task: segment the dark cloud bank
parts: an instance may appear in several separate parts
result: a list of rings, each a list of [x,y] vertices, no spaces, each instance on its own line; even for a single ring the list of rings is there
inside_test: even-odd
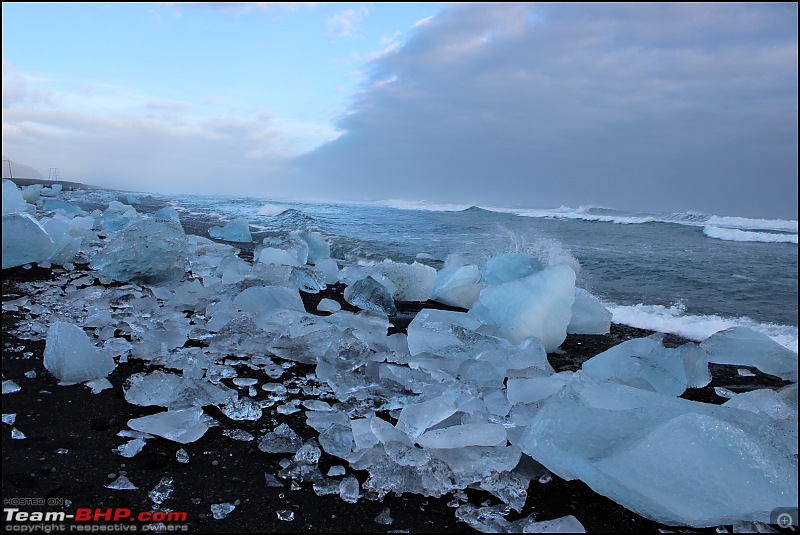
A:
[[[465,4],[448,6],[434,18],[417,27],[405,45],[372,61],[369,82],[337,123],[347,134],[295,160],[294,184],[309,196],[359,200],[402,199],[539,207],[594,204],[623,209],[674,211],[696,210],[724,215],[797,218],[797,4],[549,4]]]

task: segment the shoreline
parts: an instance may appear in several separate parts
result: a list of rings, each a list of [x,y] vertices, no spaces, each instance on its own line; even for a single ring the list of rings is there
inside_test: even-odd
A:
[[[290,479],[279,479],[282,487],[270,487],[264,474],[278,475],[285,454],[269,454],[257,449],[257,442],[240,442],[223,435],[224,430],[242,429],[259,437],[279,423],[288,423],[305,441],[319,436],[306,422],[303,410],[293,414],[278,414],[271,408],[260,421],[231,421],[216,406],[205,409],[220,425],[212,428],[200,439],[184,446],[161,438],[150,440],[139,454],[127,459],[111,451],[127,441],[116,433],[128,429],[127,420],[159,412],[161,408],[132,405],[125,400],[123,386],[132,374],[153,369],[149,363],[132,358],[118,365],[108,378],[114,387],[94,395],[83,385],[62,386],[43,366],[44,340],[27,340],[17,334],[17,325],[27,320],[25,311],[3,309],[3,379],[15,381],[22,390],[3,396],[3,413],[17,414],[14,426],[28,437],[23,440],[12,439],[9,425],[3,425],[3,498],[67,499],[72,503],[63,509],[73,512],[76,507],[107,508],[121,507],[146,512],[154,507],[147,494],[165,475],[174,478],[174,494],[162,507],[188,513],[189,532],[385,532],[403,530],[414,532],[473,532],[472,528],[457,519],[448,503],[452,497],[432,498],[415,494],[389,495],[380,501],[366,496],[354,504],[346,503],[337,495],[318,496],[307,482],[294,491]],[[596,493],[579,480],[565,481],[554,475],[549,482],[531,481],[524,510],[506,516],[511,521],[536,513],[537,522],[574,514],[588,531],[629,532],[690,529],[657,524]],[[585,360],[625,340],[649,335],[654,332],[614,323],[607,335],[569,335],[558,351],[547,355],[555,371],[576,371]],[[719,405],[728,400],[716,394],[716,386],[737,392],[761,388],[777,388],[789,384],[750,367],[710,365],[712,383],[701,389],[689,389],[680,397]],[[72,274],[60,268],[20,267],[3,270],[3,303],[27,297],[35,304],[35,297],[23,286],[28,283],[66,285],[87,267],[79,264]],[[323,386],[314,380],[314,366],[292,362],[281,381],[290,388],[298,388],[297,400],[329,399],[312,394]],[[395,332],[402,332],[420,309],[430,307],[459,310],[429,301],[425,303],[397,302],[398,314],[390,318]],[[357,310],[343,300],[343,285],[338,284],[316,294],[300,293],[307,312],[320,315],[315,306],[323,296],[338,301],[344,310]],[[181,221],[187,233],[208,237],[207,229],[214,224],[199,218]],[[222,520],[213,519],[210,505],[237,502],[236,509]],[[130,491],[105,488],[123,472],[139,489]],[[498,503],[497,499],[482,490],[466,489],[470,503]],[[323,452],[319,466],[324,475],[332,465],[347,463]],[[223,242],[241,249],[240,258],[252,260],[253,244]],[[394,521],[390,526],[374,520],[388,506]],[[663,345],[676,348],[687,340],[667,334]],[[142,200],[136,211],[147,213],[162,207]],[[181,447],[190,454],[189,464],[179,463],[174,454]],[[279,520],[278,510],[294,511],[294,521]],[[368,472],[346,469],[363,483]],[[736,370],[746,368],[754,375],[742,376]],[[714,528],[690,530],[711,533]]]

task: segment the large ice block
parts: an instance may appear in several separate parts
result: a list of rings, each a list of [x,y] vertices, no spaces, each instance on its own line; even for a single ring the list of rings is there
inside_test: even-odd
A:
[[[797,460],[785,444],[782,428],[770,418],[742,410],[690,401],[591,377],[579,372],[534,415],[519,444],[523,451],[564,479],[580,479],[595,491],[652,520],[674,526],[706,527],[745,521],[770,522],[770,512],[779,507],[798,507],[798,479]]]
[[[566,330],[571,318],[571,311],[575,296],[575,274],[571,267],[565,264],[557,264],[525,278],[500,284],[490,285],[482,291],[478,300],[470,310],[469,314],[491,326],[493,334],[507,339],[515,344],[530,336],[535,336],[542,340],[548,353],[553,351],[566,339]]]
[[[188,249],[187,238],[180,222],[157,220],[148,218],[136,221],[113,236],[101,251],[92,258],[91,266],[103,275],[120,281],[144,284],[160,285],[178,282],[184,277],[188,264]]]
[[[473,305],[486,285],[480,282],[481,274],[477,265],[471,264],[457,267],[447,267],[439,271],[432,292],[431,299],[452,306],[468,309]]]
[[[52,239],[38,221],[26,212],[13,212],[2,215],[2,270],[28,263],[44,261],[51,255],[54,247]]]
[[[708,352],[708,361],[714,363],[753,366],[766,373],[794,382],[798,382],[798,354],[781,345],[768,336],[747,327],[733,327],[716,333],[699,345]]]
[[[213,238],[233,242],[237,242],[248,243],[252,241],[252,237],[249,228],[249,222],[244,218],[237,218],[227,223],[224,227],[212,226],[209,230],[209,235]]]
[[[56,378],[65,383],[76,383],[104,377],[113,371],[116,365],[112,357],[105,353],[98,350],[91,342],[87,334],[78,326],[63,322],[55,322],[49,327],[44,354],[44,365]]]
[[[526,253],[507,253],[493,256],[487,263],[483,273],[483,281],[489,284],[499,284],[521,279],[529,276],[542,270],[543,266],[539,260]]]
[[[567,327],[567,332],[573,334],[605,334],[609,333],[612,314],[606,307],[602,305],[598,299],[589,292],[581,288],[575,287],[575,301],[572,307],[572,316],[570,322]]]

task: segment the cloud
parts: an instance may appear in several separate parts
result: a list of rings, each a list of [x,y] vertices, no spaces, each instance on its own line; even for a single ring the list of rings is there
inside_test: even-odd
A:
[[[405,45],[384,52],[367,65],[368,81],[336,124],[346,134],[295,161],[299,181],[335,198],[397,198],[538,206],[600,204],[620,208],[674,211],[695,210],[742,215],[797,217],[797,5],[715,4],[478,4],[450,4],[434,17],[416,25]]]
[[[336,37],[360,37],[358,30],[360,23],[368,13],[368,9],[364,4],[356,9],[350,8],[336,13],[327,19],[326,24],[326,30],[329,35]]]

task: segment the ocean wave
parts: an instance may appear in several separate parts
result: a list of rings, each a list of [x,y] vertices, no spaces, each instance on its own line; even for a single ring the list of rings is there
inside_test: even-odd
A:
[[[257,213],[264,216],[276,216],[280,215],[285,212],[288,208],[281,206],[267,203],[260,207]]]
[[[404,210],[420,210],[431,211],[452,212],[463,211],[474,207],[474,205],[466,204],[442,204],[430,203],[426,201],[410,201],[399,199],[388,199],[390,200],[379,201],[373,204],[380,206]]]
[[[767,335],[785,347],[795,352],[798,351],[798,327],[757,322],[747,317],[730,318],[713,315],[686,315],[683,304],[677,303],[670,306],[637,304],[629,306],[603,303],[613,314],[612,321],[634,327],[666,333],[672,333],[697,342],[703,341],[716,332],[735,326],[744,326]]]
[[[770,232],[756,232],[737,229],[717,227],[718,226],[704,226],[703,233],[708,237],[729,241],[748,242],[783,243],[791,243],[798,244],[798,234],[793,234]]]
[[[798,222],[795,220],[769,219],[755,219],[739,217],[719,216],[711,215],[706,222],[710,226],[743,229],[771,230],[798,233]]]

